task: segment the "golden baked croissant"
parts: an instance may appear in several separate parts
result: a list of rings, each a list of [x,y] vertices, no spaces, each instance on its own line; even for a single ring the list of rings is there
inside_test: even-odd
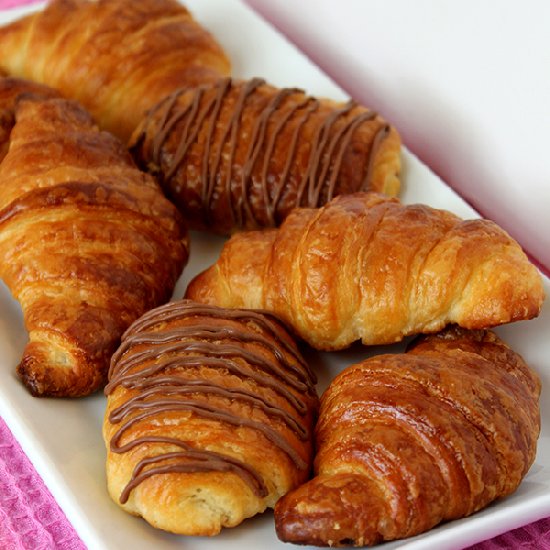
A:
[[[11,79],[0,79],[0,100],[4,101],[7,90],[19,95],[19,101],[6,101],[2,105],[14,104],[13,126],[9,135],[9,150],[0,165],[0,275],[22,307],[29,340],[17,372],[33,395],[74,396],[87,395],[105,382],[110,357],[128,325],[147,310],[168,300],[188,255],[186,230],[180,214],[163,195],[153,179],[136,168],[123,144],[110,134],[98,131],[88,114],[75,102],[59,98],[41,98],[33,84],[28,85],[34,95],[21,94],[25,85],[14,86]]]
[[[58,88],[65,97],[78,100],[88,109],[101,127],[114,133],[126,142],[147,109],[177,88],[211,82],[230,73],[230,64],[224,52],[211,35],[196,22],[186,8],[175,0],[54,0],[42,11],[34,13],[3,28],[0,33],[0,66],[12,75],[31,79]]]
[[[229,307],[245,307],[272,311],[314,348],[328,350],[342,349],[360,338],[364,344],[391,343],[418,332],[436,332],[451,322],[467,328],[484,328],[537,316],[544,298],[541,277],[515,241],[494,223],[487,220],[462,220],[452,213],[422,205],[404,206],[397,200],[373,192],[338,196],[321,209],[295,209],[279,229],[246,232],[234,235],[225,245],[217,262],[194,279],[188,286],[186,297],[200,302]]]
[[[156,527],[180,534],[195,535],[215,535],[224,527],[231,527],[275,504],[278,498],[308,478],[312,460],[312,429],[318,406],[313,376],[283,325],[273,316],[260,312],[223,309],[183,300],[169,303],[145,314],[130,327],[123,337],[121,346],[113,356],[106,393],[108,400],[103,429],[107,450],[107,476],[109,493],[126,511],[142,517]]]
[[[258,78],[237,82],[226,77],[215,84],[174,92],[150,111],[130,140],[130,149],[139,166],[157,175],[165,192],[184,214],[193,229],[207,229],[223,235],[237,229],[276,226],[297,206],[315,207],[324,204],[334,196],[364,190],[373,190],[396,196],[399,190],[400,140],[398,132],[374,112],[352,102],[340,103],[326,99],[316,99],[295,88],[277,88]]]
[[[407,353],[376,356],[346,369],[334,379],[321,399],[321,409],[316,431],[315,478],[279,500],[275,509],[276,533],[283,541],[324,546],[364,545],[416,535],[444,521],[464,517],[515,491],[534,460],[540,425],[538,402],[540,390],[539,379],[520,357],[491,332],[454,329],[425,338]]]
[[[360,193],[337,197],[321,209],[296,209],[278,230],[247,232],[233,236],[225,245],[218,262],[190,282],[186,296],[197,301],[228,307],[244,307],[266,309],[276,314],[302,338],[315,348],[329,350],[341,349],[360,338],[366,345],[395,342],[413,333],[438,331],[450,322],[469,328],[485,328],[521,319],[528,319],[538,314],[544,297],[541,277],[516,242],[494,223],[482,219],[464,221],[449,212],[420,205],[404,206],[399,201],[374,193]]]

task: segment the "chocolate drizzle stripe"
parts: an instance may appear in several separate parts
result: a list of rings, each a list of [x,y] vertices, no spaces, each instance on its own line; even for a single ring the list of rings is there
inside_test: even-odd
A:
[[[158,166],[160,166],[160,161],[161,149],[169,134],[175,124],[179,118],[173,117],[174,123],[172,124],[167,124],[167,121],[170,114],[179,97],[184,93],[184,89],[179,89],[172,93],[159,103],[158,108],[149,112],[146,120],[145,127],[151,124],[153,115],[158,110],[162,110],[164,107],[164,113],[159,127],[160,131],[156,134],[152,143],[153,145],[151,154],[153,162]],[[180,112],[184,116],[188,109],[187,108]]]
[[[324,181],[331,167],[331,161],[333,157],[335,147],[339,142],[343,135],[353,123],[354,119],[350,118],[341,125],[340,128],[332,132],[332,137],[328,143],[328,147],[322,163],[320,163],[320,173],[312,172],[315,179],[319,181]],[[311,187],[310,195],[308,196],[310,205],[317,206],[319,202],[319,195],[321,190],[321,186]],[[327,137],[330,136],[330,132],[327,132]]]
[[[179,473],[209,473],[214,471],[223,472],[233,472],[238,474],[242,478],[248,478],[247,472],[243,477],[243,473],[238,467],[223,460],[217,461],[209,460],[205,462],[199,461],[187,461],[174,464],[168,464],[163,466],[159,465],[140,472],[133,475],[130,481],[123,490],[119,499],[121,504],[126,503],[132,490],[148,478],[157,475]],[[182,459],[186,458],[185,453],[174,453],[175,456],[170,456],[158,458],[155,462],[157,464],[163,460],[178,458]],[[261,492],[257,491],[253,483],[248,483],[257,495],[264,498],[267,494],[267,489]]]
[[[287,161],[283,173],[283,184],[286,182],[292,163],[297,151],[297,144],[300,133],[303,127],[307,122],[313,113],[318,110],[320,104],[317,100],[313,100],[308,109],[306,109],[305,113],[296,126],[291,143],[291,154],[288,155]],[[299,207],[301,200],[301,193],[299,188],[298,188],[295,201],[295,207]],[[277,191],[277,199],[284,189],[284,185],[281,185]],[[310,151],[310,160],[313,153]]]
[[[185,367],[201,367],[205,366],[215,368],[224,369],[233,374],[243,377],[249,378],[255,382],[268,388],[287,400],[300,414],[305,414],[306,410],[305,404],[296,397],[284,384],[268,375],[260,374],[246,368],[232,360],[224,359],[197,357],[179,357],[172,359],[167,359],[159,360],[147,368],[145,372],[148,376],[152,376],[171,368],[175,369]],[[117,386],[130,387],[134,384],[136,379],[140,379],[143,375],[144,370],[129,374],[123,371],[116,377],[111,380],[104,391],[108,394],[112,393]]]
[[[184,131],[184,135],[188,136],[187,140],[180,140],[176,150],[172,164],[163,177],[163,183],[171,179],[179,167],[185,157],[190,146],[195,141],[200,130],[202,122],[209,112],[216,98],[212,98],[200,115],[196,124],[195,124],[193,132],[189,132],[190,126],[196,115],[204,91],[201,87],[197,92],[194,97],[191,107],[190,114],[185,124]],[[177,116],[172,117],[178,120]],[[182,111],[186,114],[187,110]]]
[[[256,226],[258,225],[253,212],[250,207],[249,196],[249,183],[258,157],[263,148],[266,137],[266,130],[270,118],[280,105],[288,96],[301,92],[296,88],[282,88],[273,96],[256,121],[243,167],[241,181],[241,192],[239,200],[240,212],[239,221],[241,226],[244,219],[243,209],[245,211],[249,219],[254,221]],[[262,191],[265,205],[269,203],[267,190],[267,186],[262,186]]]
[[[244,141],[241,124],[249,110],[248,101],[266,81],[257,77],[244,82],[233,82],[231,78],[223,78],[211,87],[178,90],[150,111],[138,142],[147,134],[152,134],[153,147],[152,158],[164,175],[164,183],[172,179],[184,163],[191,146],[198,141],[200,135],[205,135],[201,165],[201,208],[204,222],[209,225],[213,200],[225,195],[233,225],[238,227],[267,225],[272,227],[278,223],[277,213],[299,147],[301,130],[311,118],[315,133],[311,145],[306,169],[297,186],[295,206],[317,207],[334,194],[346,148],[351,138],[350,126],[355,129],[363,123],[376,120],[376,113],[359,109],[356,114],[348,116],[357,105],[353,102],[312,119],[313,113],[318,110],[320,102],[314,98],[307,98],[302,90],[295,88],[283,88],[276,90],[256,117],[254,125],[238,179],[233,178],[236,152]],[[286,159],[281,174],[275,174],[276,188],[270,183],[269,169],[278,137],[288,123],[295,125],[289,142],[282,144],[282,150],[286,151]],[[368,189],[376,150],[381,142],[390,132],[386,124],[387,129],[376,134],[364,170],[361,190]],[[162,150],[173,133],[178,133],[175,153],[162,155]],[[258,183],[262,197],[261,210],[251,202],[251,190]],[[223,109],[235,95],[234,105],[230,105],[228,119],[223,128],[219,128]],[[293,94],[303,94],[305,99],[288,109],[286,99]],[[335,131],[342,116],[347,118],[344,126]],[[268,126],[272,120],[275,124],[274,129],[269,137]],[[256,180],[256,165],[261,166]],[[260,222],[260,218],[266,218],[266,222]],[[210,99],[203,101],[205,94]]]
[[[317,205],[312,200],[312,196],[315,192],[316,186],[324,183],[317,178],[317,172],[322,160],[325,147],[330,135],[333,126],[340,117],[347,115],[349,111],[353,109],[356,104],[350,100],[343,108],[335,110],[328,115],[318,129],[315,136],[310,154],[308,166],[303,178],[298,187],[297,198],[297,205],[302,205],[302,195],[307,187],[307,200],[306,205],[313,206]],[[330,159],[325,158],[324,162],[330,162]]]
[[[246,83],[242,90],[237,102],[235,110],[228,125],[228,130],[231,130],[230,148],[228,165],[226,171],[226,182],[225,187],[229,192],[229,196],[231,199],[235,196],[232,187],[233,182],[232,177],[232,170],[234,162],[235,153],[239,139],[239,130],[245,103],[248,97],[254,92],[256,88],[265,83],[264,79],[254,78]],[[235,206],[235,200],[229,200],[229,204],[233,222],[237,221],[238,226],[243,226],[242,211]],[[223,148],[223,140],[221,146]],[[239,214],[237,217],[236,212]]]
[[[232,197],[231,180],[233,162],[235,150],[237,142],[238,131],[246,99],[257,87],[264,83],[264,79],[255,78],[246,82],[239,95],[233,112],[222,134],[214,159],[214,165],[209,177],[206,196],[206,201],[203,200],[203,207],[205,212],[209,213],[209,207],[218,177],[218,171],[221,160],[224,147],[228,137],[230,135],[229,146],[230,150],[227,163],[225,187],[229,192],[229,208],[233,223],[235,220],[235,215]]]
[[[376,117],[376,113],[371,111],[367,111],[348,120],[346,124],[341,127],[340,131],[336,133],[329,147],[328,158],[334,158],[331,177],[328,182],[327,196],[325,201],[329,202],[332,198],[341,166],[344,154],[355,131],[362,123],[367,121],[372,120]],[[328,162],[325,171],[321,175],[321,180],[325,181],[329,166]],[[315,196],[316,205],[319,205],[319,194]],[[337,144],[339,144],[338,150],[335,156],[333,151]]]
[[[147,407],[146,401],[148,397],[153,396],[158,393],[169,395],[204,394],[214,395],[231,400],[238,400],[258,407],[267,415],[281,419],[286,425],[290,429],[303,441],[308,440],[309,432],[295,418],[282,408],[273,406],[264,398],[251,392],[238,388],[223,387],[212,383],[208,380],[198,379],[187,380],[177,376],[156,378],[148,383],[141,383],[137,381],[136,385],[126,386],[130,389],[141,389],[140,394],[131,398],[121,406],[112,410],[109,416],[109,422],[116,423],[122,421],[127,414],[142,406]]]
[[[374,163],[374,159],[382,141],[388,136],[391,130],[390,126],[386,124],[381,127],[377,132],[374,138],[370,149],[369,156],[366,173],[360,191],[367,190],[369,185],[372,173]]]
[[[218,82],[217,87],[218,89],[215,100],[215,104],[210,117],[208,125],[207,135],[205,143],[203,160],[202,165],[202,200],[203,208],[207,221],[209,214],[209,205],[213,190],[213,184],[209,173],[210,155],[211,146],[213,139],[213,135],[222,105],[222,101],[226,93],[231,87],[232,82],[231,78],[224,78]],[[182,135],[181,140],[186,136]]]
[[[267,145],[261,175],[261,182],[267,182],[269,170],[269,165],[277,139],[284,127],[295,113],[309,105],[308,109],[306,109],[305,114],[297,123],[293,132],[287,157],[283,170],[270,200],[267,185],[263,186],[264,201],[270,226],[276,226],[275,214],[283,191],[286,185],[289,172],[296,153],[296,144],[300,130],[311,114],[319,105],[317,101],[307,97],[300,103],[296,104],[283,115],[275,128]]]
[[[262,356],[250,350],[245,350],[241,346],[217,341],[223,338],[239,342],[256,342],[264,344],[267,349],[272,350],[268,343],[260,338],[240,338],[238,331],[222,331],[216,332],[200,331],[199,335],[192,326],[182,326],[175,329],[159,332],[146,332],[132,335],[121,344],[122,355],[132,346],[144,344],[155,347],[155,356],[177,352],[198,353],[208,357],[241,357],[251,364],[284,380],[300,391],[308,391],[308,381],[303,372],[295,368],[280,352],[274,353],[277,361],[268,361]],[[144,359],[151,358],[151,351],[136,352],[131,359],[122,359],[119,368],[129,368]],[[201,341],[187,340],[189,338],[201,338]],[[287,370],[296,376],[289,377]]]
[[[174,302],[169,302],[145,314],[127,329],[122,338],[123,344],[113,356],[109,377],[110,379],[112,367],[124,351],[124,341],[134,333],[149,330],[160,324],[192,317],[206,316],[218,319],[228,319],[244,323],[253,322],[260,328],[276,340],[279,346],[283,347],[304,370],[313,386],[316,382],[316,376],[294,346],[290,344],[285,329],[278,318],[270,312],[259,310],[226,309],[208,305],[198,304],[184,300]]]
[[[118,429],[111,441],[111,445],[117,446],[125,431],[139,422],[154,416],[169,412],[188,411],[202,418],[230,424],[239,427],[246,427],[262,433],[264,437],[285,453],[295,464],[300,469],[307,469],[307,464],[288,442],[277,431],[262,423],[236,416],[230,411],[192,400],[173,400],[164,399],[141,405],[142,412],[134,416]]]
[[[241,477],[249,486],[255,495],[261,498],[267,496],[268,492],[262,479],[257,472],[242,462],[229,456],[206,450],[196,450],[185,442],[172,438],[165,438],[153,436],[130,442],[122,447],[111,447],[112,452],[119,453],[125,452],[141,444],[150,443],[157,443],[175,446],[184,450],[177,452],[170,452],[143,458],[136,464],[129,482],[123,490],[120,497],[121,504],[126,503],[132,490],[144,480],[154,475],[179,472],[184,473],[220,471],[232,471]],[[153,467],[143,471],[147,466],[159,463],[167,460],[178,460],[179,464],[173,464],[169,467]]]
[[[288,361],[278,347],[273,344],[269,339],[260,334],[251,332],[247,334],[237,330],[236,328],[227,326],[223,327],[212,327],[208,325],[203,325],[196,323],[193,326],[193,337],[208,340],[233,340],[241,342],[258,344],[273,354],[277,360],[287,367],[295,375],[297,379],[307,384],[311,384],[311,378],[307,370],[300,369]],[[298,359],[299,356],[292,355],[294,359]]]

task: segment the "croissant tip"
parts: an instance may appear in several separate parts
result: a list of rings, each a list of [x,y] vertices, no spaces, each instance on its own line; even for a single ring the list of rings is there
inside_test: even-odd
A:
[[[336,547],[359,547],[372,545],[382,541],[382,536],[378,528],[379,518],[383,516],[384,504],[377,494],[376,485],[364,476],[351,473],[338,473],[340,474],[319,475],[285,496],[277,502],[275,509],[275,525],[278,539],[295,544]]]
[[[38,397],[47,396],[49,383],[44,375],[44,371],[36,368],[36,362],[33,357],[25,354],[17,368],[17,372],[24,386],[26,387],[33,397]]]
[[[90,370],[96,371],[91,380],[88,376],[79,375],[67,376],[66,372],[59,373],[60,367],[46,364],[33,354],[25,352],[17,369],[17,374],[23,384],[33,397],[84,397],[98,390],[104,383],[104,377],[97,369],[90,365]]]

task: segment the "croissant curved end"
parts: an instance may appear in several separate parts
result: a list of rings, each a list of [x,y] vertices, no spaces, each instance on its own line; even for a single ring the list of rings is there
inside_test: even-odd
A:
[[[392,539],[391,526],[383,518],[387,515],[386,506],[374,483],[364,476],[351,473],[341,473],[330,475],[319,475],[277,503],[275,510],[276,531],[279,538],[287,542],[335,547],[372,545],[384,539]]]
[[[67,348],[66,342],[63,347],[54,345],[51,341],[30,340],[25,349],[20,363],[17,368],[17,373],[23,383],[34,397],[58,396],[71,397],[78,397],[87,395],[92,393],[100,387],[104,381],[106,373],[88,358],[85,353],[75,347]]]

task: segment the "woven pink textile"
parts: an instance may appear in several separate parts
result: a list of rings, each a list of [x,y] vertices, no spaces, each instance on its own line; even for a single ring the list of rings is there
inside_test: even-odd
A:
[[[0,418],[0,550],[85,550],[85,546],[50,493],[4,422]]]
[[[550,517],[528,525],[524,527],[516,529],[494,538],[475,545],[468,548],[468,550],[501,550],[505,549],[514,550],[550,550]]]

